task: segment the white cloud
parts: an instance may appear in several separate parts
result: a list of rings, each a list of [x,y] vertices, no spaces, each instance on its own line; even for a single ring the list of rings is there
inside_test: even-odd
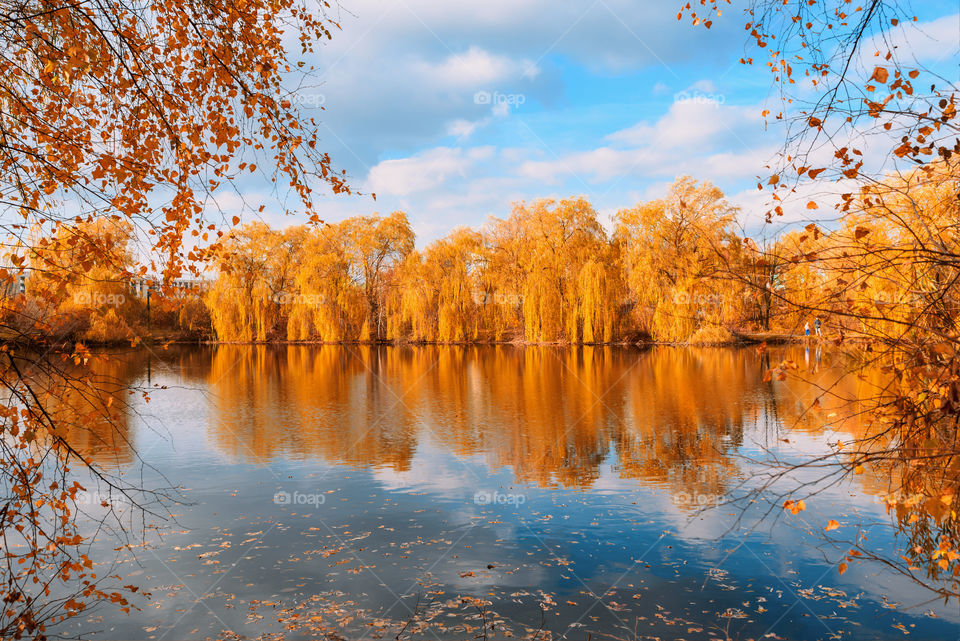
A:
[[[909,21],[902,21],[899,25],[871,38],[861,47],[864,54],[864,67],[872,69],[872,60],[883,60],[889,50],[893,52],[905,63],[918,62],[933,64],[946,61],[951,63],[960,49],[958,37],[958,25],[960,14],[953,14],[930,21],[914,23]]]
[[[632,126],[612,133],[606,136],[605,140],[618,144],[633,146],[647,144],[651,142],[656,133],[656,129],[647,122],[640,122]]]
[[[386,155],[409,154],[430,146],[447,143],[445,136],[476,135],[462,124],[481,121],[486,116],[524,113],[539,106],[561,104],[575,88],[565,71],[573,65],[609,74],[652,68],[673,71],[673,65],[702,60],[708,50],[716,60],[718,50],[731,50],[743,40],[731,25],[718,24],[708,33],[677,22],[674,7],[666,1],[645,7],[641,13],[630,0],[608,0],[592,5],[558,4],[542,0],[495,0],[458,6],[456,12],[439,0],[358,0],[335,16],[341,27],[310,62],[318,68],[319,78],[308,80],[312,100],[322,93],[324,112],[304,97],[307,106],[329,130],[324,138],[334,160],[353,172],[364,171]],[[523,105],[477,104],[473,99],[476,91],[525,96]]]
[[[505,102],[496,102],[493,106],[491,111],[494,116],[499,117],[504,117],[509,115],[510,107],[509,103]]]
[[[383,161],[370,170],[366,183],[369,190],[380,195],[405,196],[437,188],[453,176],[465,176],[468,170],[478,161],[489,159],[494,151],[489,147],[474,148],[466,152],[459,148],[440,147],[431,149],[411,157]]]
[[[447,134],[462,139],[468,139],[478,129],[488,122],[487,118],[474,121],[463,119],[457,119],[447,124]]]
[[[693,96],[688,100],[673,103],[668,112],[654,124],[643,122],[608,135],[606,139],[612,142],[628,145],[647,145],[669,149],[694,145],[716,147],[723,138],[732,137],[735,145],[740,137],[737,132],[746,129],[758,129],[761,122],[760,108],[755,106],[728,106],[706,98],[702,99]]]
[[[383,209],[405,209],[423,245],[462,224],[478,227],[490,216],[508,216],[513,202],[544,197],[563,197],[583,193],[607,219],[615,211],[661,194],[677,175],[686,174],[740,190],[766,172],[764,166],[775,158],[779,141],[764,136],[757,106],[720,105],[696,102],[671,104],[659,119],[634,125],[600,138],[607,144],[587,149],[553,150],[536,136],[519,146],[434,147],[406,157],[382,161],[370,170],[365,187],[377,193]],[[754,199],[742,199],[752,221],[760,220],[766,208]],[[467,135],[476,129],[477,122],[451,122],[449,132]]]
[[[465,87],[471,88],[489,86],[508,81],[515,81],[524,77],[535,78],[539,71],[531,60],[515,59],[501,55],[495,55],[475,46],[461,54],[451,53],[447,58],[438,64],[422,61],[416,63],[414,70],[421,79],[426,79],[448,88]]]
[[[669,95],[671,91],[670,87],[666,84],[658,81],[654,85],[650,92],[656,95]]]
[[[855,181],[844,180],[837,183],[806,182],[797,185],[791,193],[778,193],[783,200],[776,202],[772,201],[772,192],[768,189],[748,189],[729,195],[729,200],[741,208],[740,224],[749,233],[757,233],[766,227],[768,235],[790,229],[801,227],[813,222],[826,228],[836,226],[839,216],[836,206],[841,200],[841,194],[859,188]],[[770,224],[765,223],[765,213],[774,209],[778,205],[782,207],[783,215],[773,215]],[[817,204],[817,209],[808,209],[806,204],[812,201]]]
[[[598,183],[628,176],[670,176],[687,173],[709,178],[736,178],[751,177],[761,172],[764,162],[770,158],[774,150],[766,145],[757,145],[761,119],[759,107],[722,105],[715,102],[674,102],[666,113],[654,123],[642,122],[608,135],[604,140],[613,144],[586,151],[573,152],[548,160],[527,160],[519,168],[521,175],[551,184],[570,176],[589,183]],[[717,149],[733,149],[716,153]]]
[[[608,147],[603,147],[593,150],[568,154],[555,160],[545,161],[529,161],[520,166],[520,174],[550,184],[558,184],[561,180],[573,177],[583,182],[594,183],[608,180],[632,171],[648,169],[657,162],[657,156],[646,149],[619,150]]]
[[[717,85],[711,79],[701,79],[689,87],[687,91],[696,91],[708,93],[715,93],[719,91]]]

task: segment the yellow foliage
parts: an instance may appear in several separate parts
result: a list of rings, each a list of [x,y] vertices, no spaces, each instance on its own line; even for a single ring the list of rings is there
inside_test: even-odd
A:
[[[625,277],[636,304],[634,321],[658,340],[670,342],[684,341],[703,323],[731,322],[741,314],[742,289],[729,282],[730,273],[740,266],[740,243],[734,231],[736,208],[729,204],[720,190],[708,182],[701,183],[685,175],[675,181],[664,199],[641,204],[634,208],[617,212],[614,238],[624,258]]]
[[[687,343],[695,345],[717,345],[728,344],[734,341],[734,336],[725,328],[715,325],[706,325],[701,327],[697,330],[687,339]]]
[[[112,307],[103,312],[95,311],[91,313],[87,330],[82,334],[85,340],[93,342],[104,343],[120,340],[127,340],[133,337],[134,333],[121,316]]]
[[[282,336],[291,341],[415,341],[457,343],[484,340],[523,340],[530,342],[608,343],[644,331],[663,341],[684,341],[703,325],[736,325],[743,313],[739,284],[728,274],[746,259],[732,230],[734,210],[715,186],[681,177],[666,198],[618,213],[614,238],[608,238],[591,204],[583,197],[518,203],[507,219],[493,219],[481,232],[461,227],[417,252],[407,216],[399,211],[387,216],[360,216],[317,228],[298,228],[278,233],[259,223],[235,230],[222,244],[217,255],[219,278],[206,297],[216,335],[226,341],[261,341]]]

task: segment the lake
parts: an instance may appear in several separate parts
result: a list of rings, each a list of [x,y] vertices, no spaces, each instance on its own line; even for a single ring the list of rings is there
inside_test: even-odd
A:
[[[857,398],[870,378],[839,377],[841,356],[817,349],[783,348],[762,356],[753,348],[684,348],[457,346],[175,346],[100,354],[90,365],[97,379],[152,388],[149,398],[123,395],[120,431],[98,430],[72,436],[75,446],[110,470],[148,488],[174,487],[171,520],[131,521],[129,546],[122,548],[111,533],[100,533],[93,554],[117,564],[113,570],[152,595],[128,615],[105,606],[56,630],[95,639],[205,639],[229,630],[242,637],[301,638],[484,638],[591,638],[786,639],[959,638],[960,614],[908,579],[886,571],[877,563],[853,563],[842,576],[836,568],[860,527],[875,548],[893,553],[897,544],[882,502],[888,481],[870,472],[825,489],[795,515],[764,502],[729,504],[758,484],[759,460],[773,454],[788,460],[828,451],[826,443],[858,432],[857,419],[844,420],[827,399],[814,414],[804,414],[820,386],[830,386],[836,402]],[[764,368],[785,358],[797,362],[803,380],[764,381]],[[88,486],[91,523],[103,515],[101,488]],[[121,497],[104,500],[129,515]],[[825,534],[827,520],[838,519],[840,528]]]

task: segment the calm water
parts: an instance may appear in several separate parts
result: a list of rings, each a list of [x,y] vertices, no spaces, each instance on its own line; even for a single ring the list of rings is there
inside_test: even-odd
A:
[[[92,365],[99,377],[154,387],[149,402],[135,395],[122,417],[123,430],[74,437],[82,449],[110,468],[152,487],[179,486],[173,519],[132,538],[132,546],[119,552],[117,572],[153,594],[128,616],[105,608],[61,631],[103,639],[204,639],[227,629],[246,637],[282,633],[288,638],[318,638],[327,631],[349,638],[475,638],[486,619],[490,636],[553,638],[778,638],[803,639],[900,637],[957,639],[960,634],[960,615],[905,579],[883,573],[877,565],[855,564],[841,577],[835,568],[848,546],[826,544],[821,533],[828,518],[840,520],[839,538],[854,536],[856,524],[865,528],[878,550],[895,544],[880,500],[886,481],[866,473],[809,501],[805,512],[755,524],[762,502],[746,511],[721,503],[750,487],[756,459],[769,450],[787,458],[824,451],[826,442],[856,433],[856,422],[836,423],[828,401],[816,416],[802,421],[800,413],[816,394],[811,383],[762,382],[763,363],[753,349],[434,347],[227,347],[115,354]],[[837,379],[830,355],[793,348],[770,358],[793,358],[812,381],[825,384]],[[837,395],[855,397],[866,382],[850,379],[833,388]],[[101,534],[96,553],[111,559],[117,540]]]

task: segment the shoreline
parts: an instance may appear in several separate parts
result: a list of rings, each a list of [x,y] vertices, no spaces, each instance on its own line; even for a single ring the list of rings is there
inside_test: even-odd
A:
[[[631,347],[646,348],[658,346],[691,347],[730,347],[765,344],[769,345],[815,343],[826,343],[827,339],[793,335],[758,333],[735,333],[733,340],[718,342],[677,342],[646,340],[626,340],[590,343],[561,341],[535,342],[520,339],[508,340],[438,341],[408,340],[369,340],[335,341],[271,339],[263,341],[226,341],[213,339],[183,338],[158,339],[152,336],[147,339],[156,342],[171,344],[191,344],[212,346],[219,345],[280,346],[322,346],[326,345],[391,346],[456,346],[460,347],[477,346],[556,347]],[[124,344],[123,340],[113,344]]]
[[[730,347],[762,344],[777,345],[781,344],[824,343],[828,339],[794,335],[756,332],[733,333],[733,340],[718,342],[700,342],[640,340],[625,340],[587,343],[562,341],[536,342],[521,339],[507,340],[441,341],[403,340],[332,341],[272,339],[264,341],[223,341],[211,339],[184,341],[206,345],[359,345],[368,346],[377,345],[400,346],[445,346],[506,345],[522,347],[636,347],[645,348],[659,346],[694,347]]]
[[[264,341],[224,341],[180,334],[167,331],[157,331],[131,339],[108,341],[56,340],[51,342],[35,341],[10,341],[9,343],[25,346],[49,346],[59,344],[64,349],[72,349],[81,344],[86,347],[136,347],[141,344],[158,345],[200,345],[207,346],[230,345],[265,346],[342,346],[346,345],[369,346],[455,346],[459,347],[480,346],[553,347],[633,347],[642,349],[661,346],[676,347],[739,347],[764,344],[775,345],[823,344],[831,341],[826,338],[807,337],[796,335],[750,332],[733,333],[733,340],[718,342],[677,342],[646,340],[627,340],[589,343],[560,341],[546,342],[533,342],[520,339],[510,340],[483,340],[450,342],[401,340],[336,341],[271,339]]]

